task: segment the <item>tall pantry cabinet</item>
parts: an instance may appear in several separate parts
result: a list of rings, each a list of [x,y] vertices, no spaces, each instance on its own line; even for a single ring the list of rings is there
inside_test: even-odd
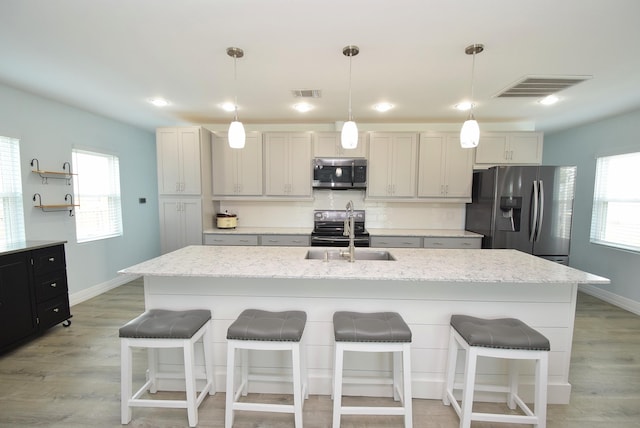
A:
[[[156,138],[158,177],[161,250],[162,254],[190,245],[202,245],[203,221],[213,222],[214,212],[211,195],[211,132],[201,127],[171,127],[156,129]]]

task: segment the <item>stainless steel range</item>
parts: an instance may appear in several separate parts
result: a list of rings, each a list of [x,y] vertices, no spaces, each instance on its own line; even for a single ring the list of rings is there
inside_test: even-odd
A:
[[[347,211],[343,210],[314,210],[314,228],[311,234],[311,246],[349,247],[349,237],[344,235],[344,224],[348,217]],[[369,234],[365,228],[365,210],[353,210],[354,222],[354,243],[356,247],[370,247],[370,242]]]

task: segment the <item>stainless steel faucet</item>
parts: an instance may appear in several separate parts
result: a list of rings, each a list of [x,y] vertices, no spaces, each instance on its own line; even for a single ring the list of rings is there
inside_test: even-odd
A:
[[[355,236],[355,220],[353,203],[350,199],[346,206],[346,217],[344,221],[344,230],[343,235],[349,237],[349,243],[348,252],[341,252],[341,255],[345,257],[348,255],[349,262],[355,262],[355,242],[354,244]]]

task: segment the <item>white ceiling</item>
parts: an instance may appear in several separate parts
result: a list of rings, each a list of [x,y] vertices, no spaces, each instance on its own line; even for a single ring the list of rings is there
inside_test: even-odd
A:
[[[519,123],[534,129],[549,132],[640,107],[640,0],[184,0],[0,0],[0,82],[148,129],[169,125],[229,123],[233,116],[217,106],[237,95],[240,120],[246,124],[277,123],[330,123],[347,120],[349,61],[342,53],[343,47],[352,43],[361,49],[352,62],[354,120],[363,123],[462,123],[467,115],[452,108],[470,95],[472,57],[463,52],[468,44],[483,43],[486,51],[476,56],[474,97],[476,119],[485,127],[493,123]],[[592,76],[589,80],[558,93],[562,101],[551,107],[541,106],[536,98],[495,98],[498,93],[526,76]],[[311,100],[316,109],[302,115],[293,110],[292,89],[321,89],[322,98]],[[237,90],[233,78],[233,60],[225,52],[230,45],[242,48],[246,55],[237,61]],[[385,100],[397,106],[383,115],[371,109],[372,104]],[[145,100],[158,96],[166,97],[173,104],[160,110]]]

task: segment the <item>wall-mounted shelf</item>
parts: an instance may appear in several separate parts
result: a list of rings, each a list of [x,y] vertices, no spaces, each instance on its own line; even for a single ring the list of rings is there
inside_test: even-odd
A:
[[[42,179],[43,184],[48,184],[48,178],[57,179],[64,179],[67,181],[67,185],[71,185],[71,179],[75,174],[71,172],[71,166],[69,162],[64,162],[62,167],[62,171],[55,171],[41,170],[40,168],[38,159],[36,158],[31,160],[30,164],[32,168],[32,172],[38,174]]]
[[[78,207],[79,205],[73,203],[73,196],[70,194],[65,194],[64,200],[67,202],[63,204],[43,204],[41,195],[38,193],[34,193],[33,200],[35,203],[34,207],[40,209],[44,212],[69,211],[69,216],[73,216],[73,211],[74,207]]]

